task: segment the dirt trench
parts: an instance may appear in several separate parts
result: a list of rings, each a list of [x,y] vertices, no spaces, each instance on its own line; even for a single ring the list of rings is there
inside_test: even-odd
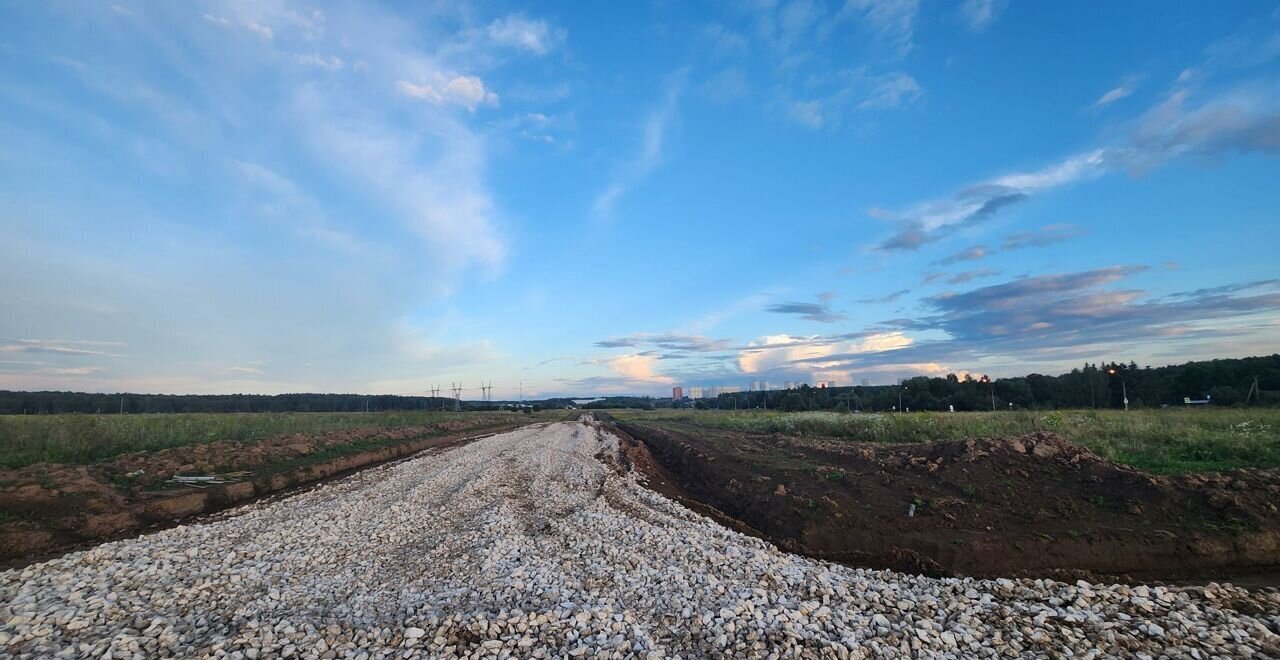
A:
[[[1280,565],[1280,471],[1240,470],[1220,474],[1162,477],[1110,463],[1054,434],[905,444],[866,443],[721,431],[676,424],[616,423],[631,463],[648,476],[652,488],[684,501],[727,524],[766,539],[785,550],[851,565],[941,576],[1010,577],[1171,582],[1254,577],[1262,584],[1277,585]]]

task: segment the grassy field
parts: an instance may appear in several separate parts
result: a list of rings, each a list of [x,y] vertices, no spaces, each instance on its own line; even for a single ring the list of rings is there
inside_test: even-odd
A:
[[[359,428],[381,428],[390,429],[431,425],[462,416],[492,418],[495,424],[514,418],[517,413],[461,413],[418,411],[391,411],[366,413],[214,413],[115,415],[72,414],[58,415],[0,416],[0,466],[15,468],[38,463],[86,464],[106,460],[125,453],[155,450],[224,440],[247,442],[280,435],[297,433],[312,434]],[[536,421],[565,418],[565,411],[546,411],[529,418]]]
[[[1176,409],[1122,411],[1096,410],[884,414],[820,412],[782,413],[759,411],[614,411],[613,416],[626,421],[661,421],[748,432],[814,435],[875,442],[919,442],[954,438],[1011,436],[1037,431],[1053,431],[1111,461],[1163,474],[1226,470],[1241,467],[1280,468],[1280,409]]]

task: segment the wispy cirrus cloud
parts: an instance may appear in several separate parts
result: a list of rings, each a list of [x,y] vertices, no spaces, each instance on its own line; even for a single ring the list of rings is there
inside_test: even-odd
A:
[[[0,339],[0,353],[40,353],[58,355],[111,357],[118,358],[123,356],[112,351],[124,346],[123,342],[85,340],[38,339]]]
[[[859,22],[871,33],[875,41],[891,55],[895,57],[905,56],[914,46],[914,38],[915,26],[919,11],[919,0],[848,0],[839,14],[840,19],[851,19]]]
[[[637,333],[635,334],[598,341],[594,345],[603,348],[626,348],[649,347],[667,350],[691,352],[710,352],[727,350],[733,345],[729,339],[716,339],[694,334],[660,333]]]
[[[982,32],[992,24],[1007,7],[1007,0],[965,0],[958,9],[958,15],[962,23],[973,32]]]
[[[206,13],[202,16],[207,22],[221,28],[232,29],[239,27],[265,40],[271,41],[274,37],[274,32],[272,28],[255,20],[249,19],[245,19],[235,22],[225,17]]]
[[[1037,230],[1017,232],[1005,236],[1000,247],[1005,251],[1017,250],[1032,247],[1042,247],[1062,242],[1085,235],[1087,231],[1084,227],[1072,224],[1056,224],[1044,226]]]
[[[855,302],[862,304],[881,304],[895,301],[905,295],[910,293],[911,289],[901,289],[890,293],[880,297],[859,299]]]
[[[924,91],[914,77],[900,70],[877,74],[861,69],[839,71],[815,78],[806,94],[787,103],[788,116],[795,122],[812,129],[842,125],[852,113],[889,110],[911,106],[924,96]]]
[[[562,28],[553,26],[544,20],[531,18],[518,14],[512,14],[495,20],[487,26],[486,33],[493,43],[500,45],[524,50],[536,55],[545,55],[560,46],[566,40],[567,32]]]
[[[934,261],[934,265],[944,266],[967,261],[977,261],[983,259],[993,253],[985,245],[977,245],[962,250],[947,257]]]
[[[992,277],[1000,274],[1000,272],[989,268],[984,268],[964,271],[954,274],[947,278],[947,282],[954,285],[967,283],[976,279]]]
[[[1274,290],[1280,287],[1280,279],[1265,279],[1203,288],[1190,291],[1171,294],[1169,298],[1202,298],[1213,297],[1255,289]]]
[[[1126,98],[1133,94],[1142,78],[1135,76],[1126,76],[1121,82],[1101,95],[1092,105],[1091,107],[1095,109],[1101,108]]]
[[[346,62],[337,56],[331,55],[324,55],[317,53],[309,53],[295,55],[295,59],[300,65],[318,68],[330,72],[334,72],[342,70],[346,66]]]
[[[922,203],[904,212],[898,213],[873,208],[873,215],[898,222],[900,229],[880,244],[879,249],[888,251],[915,250],[925,245],[939,240],[959,229],[982,222],[1004,209],[1025,200],[1038,193],[1101,175],[1107,171],[1109,152],[1100,149],[1076,155],[1039,170],[1011,173],[966,187],[949,198]]]
[[[677,71],[667,79],[661,102],[649,112],[642,124],[640,149],[631,159],[619,165],[618,170],[612,180],[594,199],[591,209],[596,218],[606,218],[611,216],[618,201],[626,192],[639,183],[661,163],[669,133],[679,118],[679,103],[687,84],[688,68]]]
[[[1280,154],[1280,96],[1271,86],[1242,85],[1192,103],[1191,90],[1178,88],[1126,126],[1124,142],[1081,152],[1036,170],[1015,172],[970,185],[948,197],[920,203],[898,212],[872,208],[871,215],[897,223],[899,229],[877,246],[883,251],[913,251],[963,229],[983,222],[1007,208],[1045,192],[1121,171],[1142,172],[1183,156],[1211,156],[1232,152]]]

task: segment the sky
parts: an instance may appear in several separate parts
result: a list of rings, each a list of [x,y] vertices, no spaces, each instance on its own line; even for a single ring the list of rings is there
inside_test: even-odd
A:
[[[744,2],[437,2],[0,0],[0,389],[209,393],[340,392],[422,394],[460,382],[468,399],[491,381],[493,397],[670,393],[672,387],[826,381],[880,384],[915,375],[1060,373],[1083,363],[1114,360],[1148,365],[1276,353],[1280,342],[1280,5],[1274,2],[795,0]]]

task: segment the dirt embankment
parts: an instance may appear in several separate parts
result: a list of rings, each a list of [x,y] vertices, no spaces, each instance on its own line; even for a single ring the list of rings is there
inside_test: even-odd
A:
[[[88,465],[39,464],[17,469],[0,468],[0,567],[22,565],[78,546],[126,537],[195,516],[214,512],[254,499],[430,449],[454,445],[488,433],[508,430],[524,423],[461,419],[428,426],[393,429],[365,428],[314,435],[294,434],[249,443],[224,441],[125,455],[104,463]],[[233,482],[202,487],[182,486],[167,481],[176,475],[222,474],[231,472],[249,472]]]
[[[853,565],[938,575],[1069,577],[1172,580],[1236,575],[1280,566],[1280,475],[1278,471],[1242,470],[1222,474],[1161,477],[1113,464],[1053,434],[1036,434],[1010,439],[979,439],[912,444],[885,444],[737,433],[675,424],[618,424],[625,433],[643,442],[655,465],[648,470],[660,488],[713,508],[785,549]],[[632,459],[643,470],[646,458]]]

